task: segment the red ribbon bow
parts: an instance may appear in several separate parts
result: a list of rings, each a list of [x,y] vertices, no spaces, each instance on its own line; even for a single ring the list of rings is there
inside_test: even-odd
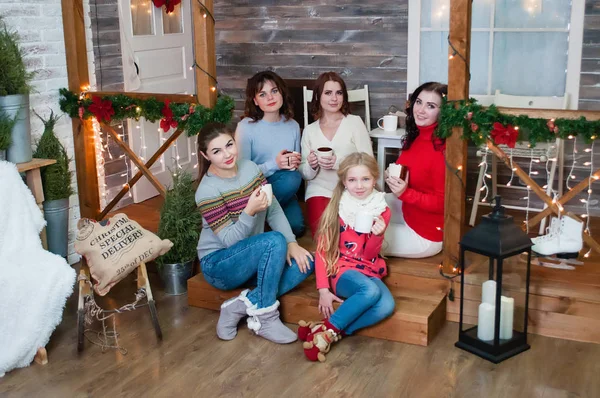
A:
[[[155,7],[159,8],[163,6],[163,5],[166,6],[166,13],[168,14],[174,11],[174,9],[176,5],[181,3],[181,0],[152,0]]]
[[[505,126],[498,122],[493,123],[493,128],[491,132],[491,137],[493,138],[495,145],[506,144],[509,148],[514,148],[518,138],[518,129],[509,124],[510,125]]]
[[[103,100],[97,96],[92,96],[92,103],[89,107],[88,110],[95,116],[98,121],[103,121],[110,122],[112,116],[115,112],[112,106],[112,102],[109,100]]]
[[[170,100],[165,100],[165,104],[162,110],[162,113],[164,117],[160,122],[160,128],[165,132],[169,131],[171,128],[175,128],[178,126],[178,122],[173,119],[173,111],[169,108]]]

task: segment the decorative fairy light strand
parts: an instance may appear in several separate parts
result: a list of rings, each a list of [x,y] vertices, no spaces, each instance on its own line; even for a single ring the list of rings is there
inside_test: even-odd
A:
[[[588,184],[588,188],[587,192],[588,194],[586,202],[585,200],[586,214],[586,226],[584,232],[590,236],[592,235],[590,227],[590,203],[592,192],[592,184],[594,180],[594,147],[595,141],[592,141],[590,151],[589,150],[590,156],[590,161],[588,162],[590,167],[589,171]],[[588,258],[592,250],[590,247],[589,250],[585,253],[584,257]]]
[[[527,195],[524,199],[528,200],[527,201],[526,208],[526,217],[525,222],[526,228],[526,232],[529,233],[529,223],[530,203],[530,199],[531,189],[530,185],[527,185]],[[531,149],[529,166],[528,175],[531,179],[532,173],[532,169],[534,161],[535,162],[533,149]]]
[[[510,187],[514,178],[514,173],[516,170],[516,169],[513,164],[513,148],[510,148],[509,153],[510,164],[511,174],[510,178],[506,186]]]
[[[489,193],[489,189],[487,185],[486,178],[488,178],[488,172],[487,174],[488,169],[487,156],[489,152],[489,148],[485,147],[485,152],[483,153],[482,160],[479,166],[484,168],[482,181],[483,185],[480,189],[480,192],[485,192],[482,199],[481,200],[482,203],[486,202]]]
[[[576,178],[574,174],[573,174],[576,162],[576,155],[578,152],[576,147],[577,143],[577,138],[569,135],[569,139],[573,139],[573,146],[572,155],[573,161],[570,170],[569,174],[566,181],[566,185],[569,190],[573,189],[570,185],[571,180]]]

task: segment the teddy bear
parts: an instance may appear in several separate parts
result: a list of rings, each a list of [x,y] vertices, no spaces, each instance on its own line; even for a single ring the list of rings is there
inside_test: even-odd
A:
[[[342,332],[341,332],[326,320],[319,322],[310,322],[300,321],[299,324],[298,335],[301,340],[304,340],[303,347],[305,355],[308,360],[324,362],[326,361],[326,355],[330,350],[332,344],[342,339]]]

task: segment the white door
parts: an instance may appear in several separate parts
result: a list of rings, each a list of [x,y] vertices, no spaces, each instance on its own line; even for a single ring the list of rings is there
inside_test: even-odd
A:
[[[166,14],[165,7],[156,8],[150,0],[119,0],[121,28],[121,35],[125,91],[130,92],[134,91],[151,93],[190,94],[195,92],[194,74],[190,67],[193,63],[193,44],[190,0],[183,0],[172,13]],[[177,140],[150,169],[155,177],[164,185],[168,187],[172,181],[172,174],[181,169],[192,170],[197,163],[194,138],[188,138],[184,132]],[[151,157],[175,129],[165,132],[159,131],[159,124],[140,119],[139,123],[134,120],[129,120],[130,145],[133,151],[145,160]],[[158,191],[150,184],[146,177],[142,177],[133,187],[133,199],[137,203],[158,195]],[[133,170],[137,170],[134,164],[130,163]]]

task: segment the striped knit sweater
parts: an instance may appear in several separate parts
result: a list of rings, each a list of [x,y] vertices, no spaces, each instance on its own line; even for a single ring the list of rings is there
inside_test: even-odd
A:
[[[231,178],[222,178],[208,172],[202,179],[195,194],[196,203],[203,217],[203,224],[197,248],[199,259],[215,251],[230,247],[242,240],[264,232],[265,219],[269,224],[272,230],[281,232],[285,236],[288,243],[296,241],[284,213],[275,197],[267,210],[250,216],[243,211],[248,201],[250,194],[259,186],[268,183],[256,164],[249,160],[242,159],[238,161],[238,171],[236,176]]]

